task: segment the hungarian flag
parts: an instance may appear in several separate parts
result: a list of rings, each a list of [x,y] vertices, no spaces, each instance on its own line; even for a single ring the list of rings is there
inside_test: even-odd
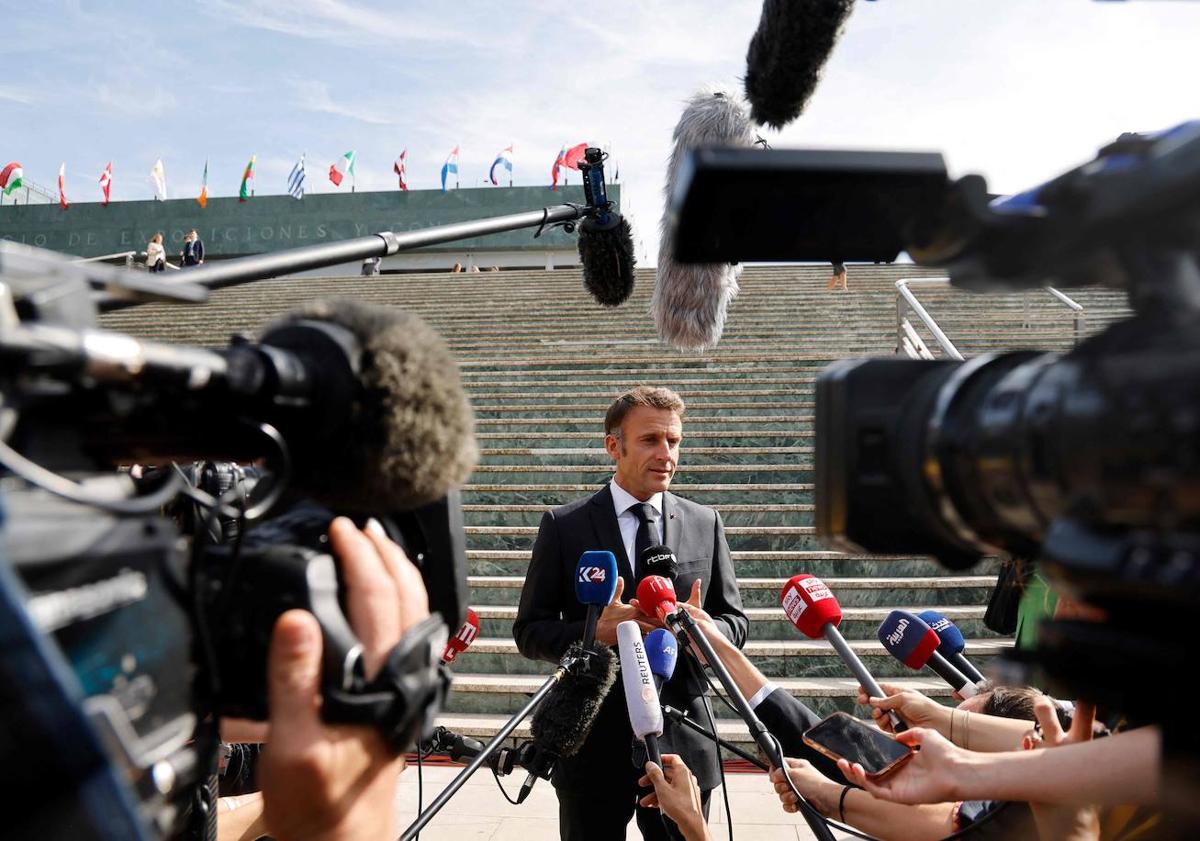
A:
[[[353,180],[354,173],[355,151],[349,151],[331,165],[329,172],[329,180],[336,186],[340,186],[346,174],[349,174]]]
[[[571,148],[566,151],[563,165],[571,169],[578,170],[580,161],[584,160],[584,155],[588,145],[585,141]]]
[[[239,202],[245,202],[250,196],[250,190],[249,183],[254,177],[254,167],[256,159],[256,155],[252,155],[245,169],[239,191]]]
[[[60,205],[64,210],[69,208],[69,203],[65,195],[65,161],[60,166],[60,170],[58,176],[58,183],[59,201]]]
[[[459,146],[456,145],[446,160],[441,170],[441,178],[442,190],[446,191],[447,174],[453,173],[456,177],[456,187],[458,180],[457,178],[458,172]]]
[[[105,206],[109,203],[112,177],[112,165],[110,161],[106,166],[99,179],[99,183],[104,197],[101,205]]]
[[[18,187],[22,186],[23,173],[23,169],[20,163],[16,162],[11,162],[0,171],[0,190],[2,190],[4,195],[9,195]]]
[[[512,158],[513,146],[511,145],[501,151],[493,162],[489,174],[492,185],[498,185],[499,182],[495,174],[498,166],[502,166],[509,174],[510,182],[512,177],[513,165]]]
[[[565,166],[564,160],[565,158],[565,147],[563,147],[558,154],[552,167],[552,184],[550,188],[552,191],[556,191],[558,185],[560,169]]]
[[[206,160],[202,178],[202,184],[200,192],[196,199],[197,203],[203,208],[206,208],[208,193],[207,188],[208,166],[208,161]]]
[[[394,163],[393,170],[397,174],[399,183],[399,189],[403,191],[407,191],[407,185],[405,180],[406,168],[406,158],[407,150],[405,149],[400,154]]]

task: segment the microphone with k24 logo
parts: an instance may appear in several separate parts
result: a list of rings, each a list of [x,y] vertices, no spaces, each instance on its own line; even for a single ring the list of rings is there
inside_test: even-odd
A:
[[[600,614],[611,601],[616,590],[617,574],[617,564],[614,553],[607,551],[591,550],[583,553],[577,566],[575,577],[575,590],[578,601],[587,606],[587,612],[582,643],[584,648],[590,649],[594,646],[596,629]]]

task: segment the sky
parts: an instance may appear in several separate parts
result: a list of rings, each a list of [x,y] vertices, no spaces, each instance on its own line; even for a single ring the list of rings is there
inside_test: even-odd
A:
[[[0,159],[23,163],[26,179],[51,188],[64,161],[70,200],[99,201],[99,172],[113,162],[112,200],[151,198],[150,168],[162,158],[170,198],[196,196],[207,159],[210,195],[235,195],[247,160],[257,154],[256,193],[285,193],[288,173],[302,152],[307,156],[307,191],[335,191],[326,174],[333,160],[355,149],[358,190],[397,189],[391,163],[406,148],[410,189],[437,189],[441,165],[454,145],[461,145],[460,184],[481,187],[496,153],[512,143],[516,185],[549,185],[551,164],[560,148],[584,141],[606,147],[620,171],[624,209],[633,223],[639,264],[654,264],[669,142],[685,98],[708,84],[740,91],[747,48],[762,9],[758,2],[627,0],[572,5],[524,0],[443,3],[352,0],[164,0],[152,3],[74,0],[0,0],[7,31],[0,57]],[[994,192],[1017,192],[1083,162],[1123,131],[1157,130],[1200,116],[1200,0],[859,0],[804,114],[781,132],[761,131],[772,146],[941,151],[953,176],[982,173]]]

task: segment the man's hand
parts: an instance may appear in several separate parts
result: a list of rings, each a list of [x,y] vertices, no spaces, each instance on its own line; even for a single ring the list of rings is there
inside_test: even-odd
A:
[[[786,758],[788,768],[786,772],[797,790],[823,814],[836,818],[837,802],[843,787],[827,778],[804,759]],[[793,814],[799,810],[797,799],[784,776],[784,771],[778,768],[772,768],[769,777],[780,800],[784,811]]]
[[[906,689],[890,684],[881,684],[880,688],[888,695],[884,698],[870,698],[866,690],[860,686],[856,701],[860,705],[870,707],[872,716],[880,729],[890,733],[895,733],[887,711],[895,711],[901,719],[913,727],[925,727],[943,731],[948,724],[950,708],[938,703],[913,689]]]
[[[624,579],[619,577],[612,599],[599,616],[596,631],[596,640],[607,645],[615,645],[617,641],[616,628],[623,621],[632,620],[638,622],[643,635],[663,625],[656,617],[650,617],[641,611],[635,599],[628,604],[621,603],[621,598],[624,587]]]
[[[1025,740],[1026,749],[1041,747],[1052,748],[1064,745],[1076,744],[1092,740],[1095,715],[1095,706],[1089,703],[1077,700],[1070,730],[1064,733],[1059,722],[1054,701],[1043,695],[1034,701],[1034,711],[1041,733],[1032,732]],[[1066,806],[1042,804],[1031,802],[1030,806],[1041,837],[1062,839],[1069,841],[1100,838],[1099,811],[1093,806]]]
[[[641,806],[651,808],[657,807],[678,825],[687,841],[703,841],[709,838],[707,827],[702,810],[700,793],[695,779],[679,755],[665,753],[662,757],[666,772],[653,762],[647,762],[645,766],[646,774],[638,781],[641,787],[653,786],[654,791],[639,800]]]
[[[937,803],[959,800],[956,787],[959,777],[958,769],[962,760],[970,753],[956,747],[934,730],[915,728],[901,733],[895,737],[898,742],[916,749],[914,756],[901,767],[878,782],[869,781],[862,765],[843,759],[838,760],[838,768],[849,782],[859,786],[878,798],[895,802],[912,804]]]
[[[340,841],[344,839],[396,837],[394,806],[396,780],[405,762],[393,754],[376,727],[326,724],[320,719],[322,635],[317,621],[308,611],[292,610],[279,617],[272,636],[267,669],[270,714],[267,749],[263,753],[259,773],[264,799],[264,815],[271,836],[282,841]],[[347,610],[353,630],[361,642],[368,679],[375,677],[389,652],[407,630],[429,615],[427,597],[419,572],[375,522],[361,532],[345,517],[334,520],[328,533],[347,593]]]

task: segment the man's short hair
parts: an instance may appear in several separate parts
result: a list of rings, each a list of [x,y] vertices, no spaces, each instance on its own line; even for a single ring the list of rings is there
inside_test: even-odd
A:
[[[1020,686],[1000,686],[991,686],[989,695],[981,711],[986,714],[1006,718],[1025,720],[1035,720],[1034,702],[1045,693],[1035,688]],[[1064,731],[1070,729],[1072,715],[1056,702],[1054,704],[1057,718]]]
[[[685,405],[682,399],[677,393],[666,387],[637,386],[618,396],[606,412],[604,428],[606,433],[620,437],[623,420],[630,410],[637,406],[645,406],[657,409],[673,410],[682,420],[685,412]]]

